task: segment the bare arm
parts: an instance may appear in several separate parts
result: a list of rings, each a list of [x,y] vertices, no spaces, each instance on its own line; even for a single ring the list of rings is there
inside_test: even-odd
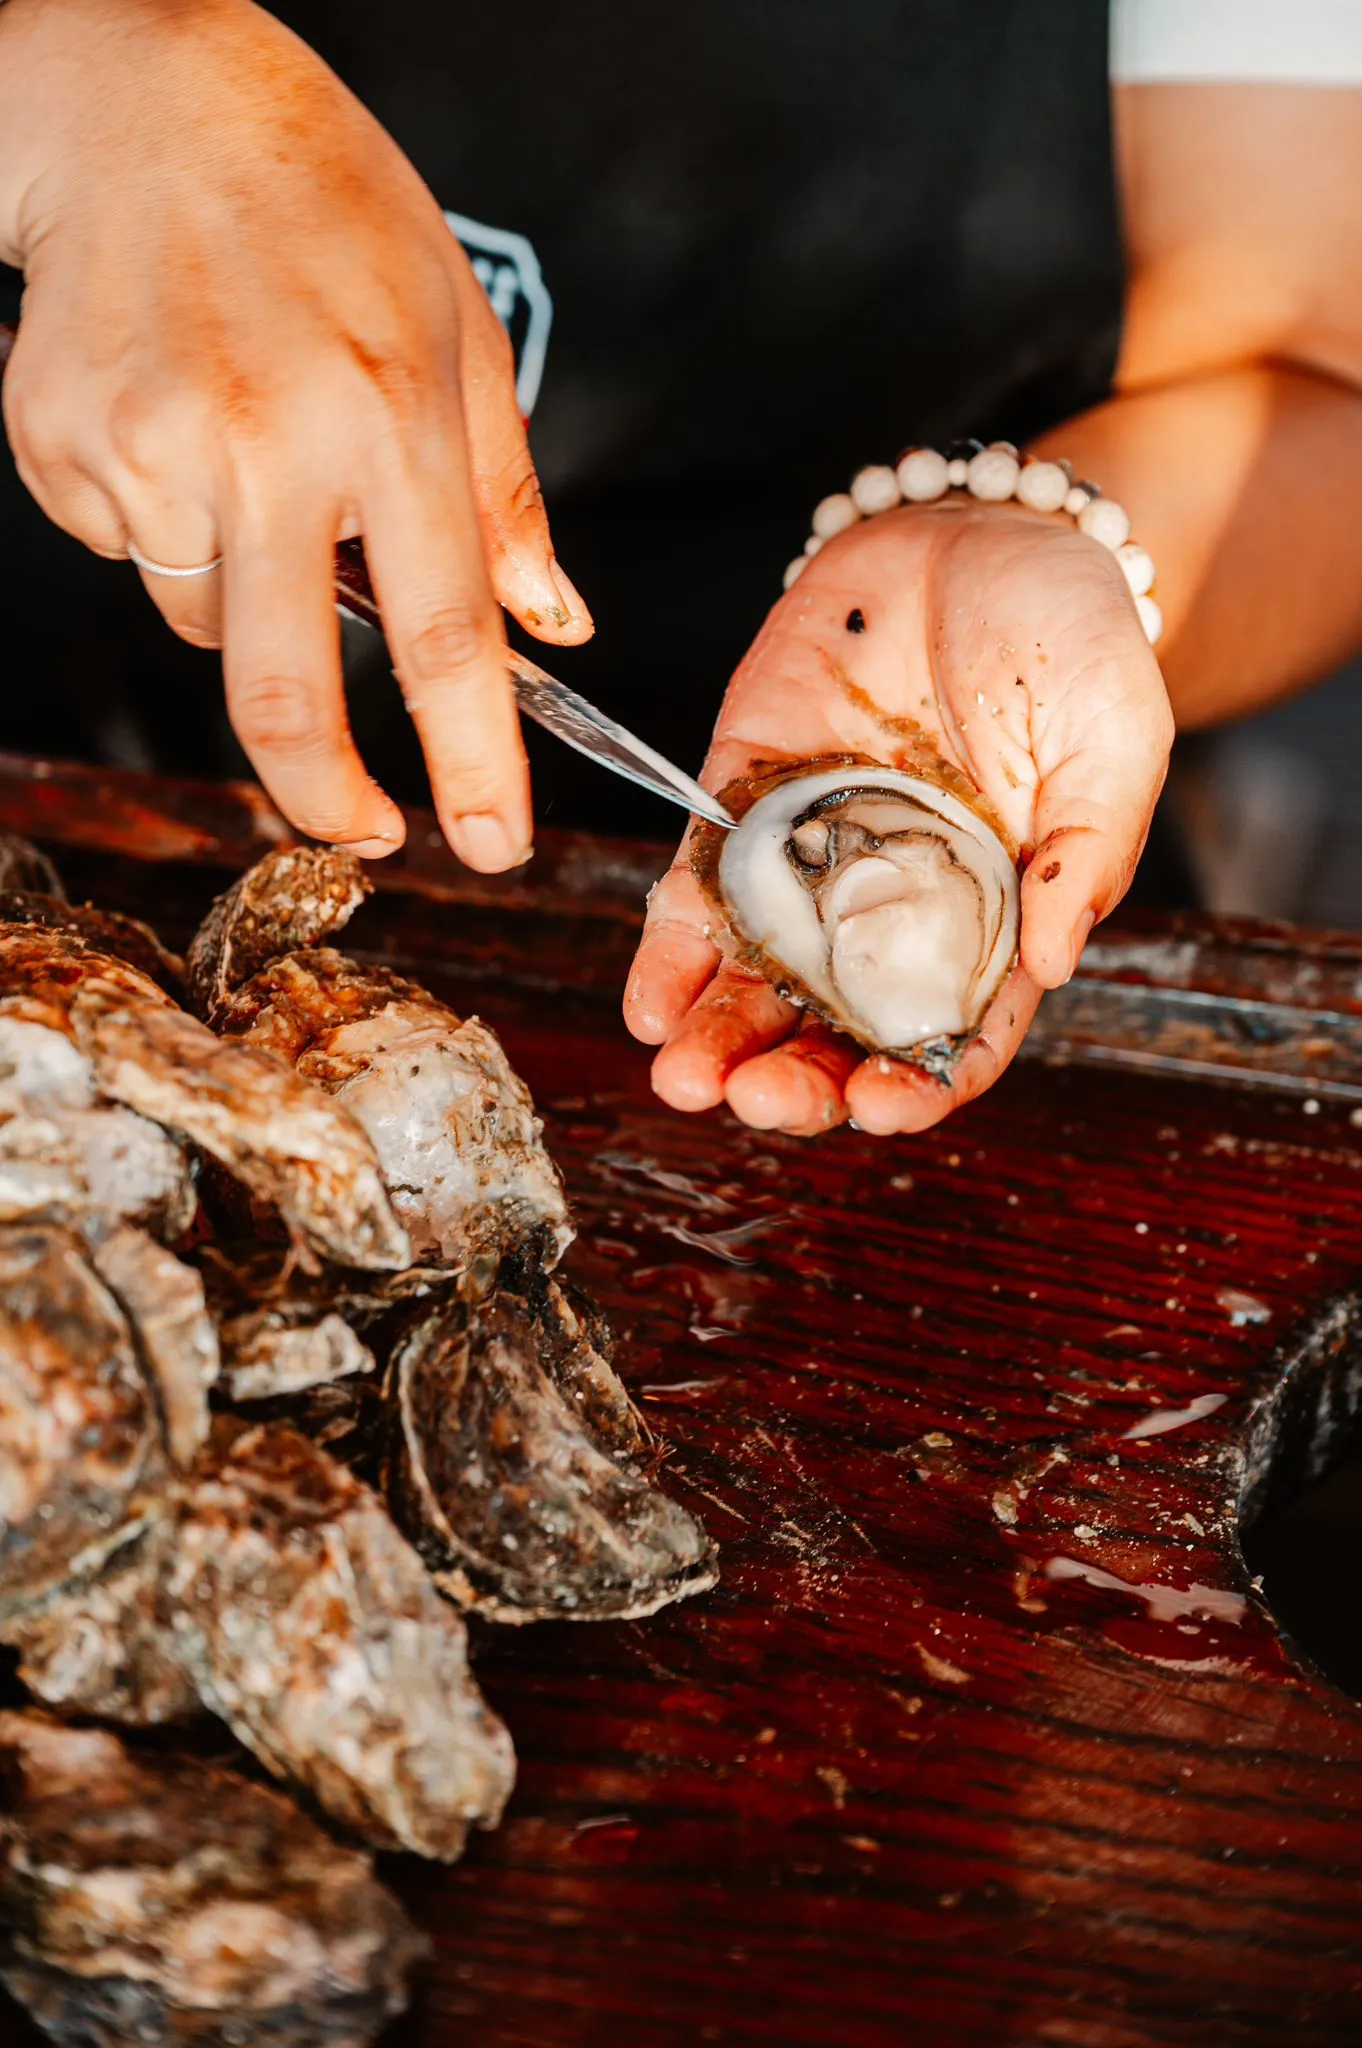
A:
[[[1046,437],[1046,451],[1065,454],[1126,507],[1156,563],[1166,630],[1158,652],[1179,726],[1194,728],[1245,712],[1320,678],[1362,645],[1362,90],[1229,85],[1125,86],[1116,95],[1117,135],[1131,280],[1116,399]]]

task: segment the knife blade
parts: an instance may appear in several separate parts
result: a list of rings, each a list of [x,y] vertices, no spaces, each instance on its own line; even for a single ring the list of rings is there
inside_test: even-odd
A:
[[[562,741],[606,769],[723,828],[732,830],[737,822],[721,804],[688,775],[586,699],[513,650],[507,650],[507,668],[522,712]],[[351,539],[336,550],[336,591],[339,608],[368,626],[381,628],[381,619],[360,542]]]

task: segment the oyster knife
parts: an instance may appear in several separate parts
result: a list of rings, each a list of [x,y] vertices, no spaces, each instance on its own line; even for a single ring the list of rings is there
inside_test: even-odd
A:
[[[507,665],[521,712],[579,752],[618,775],[725,829],[733,829],[738,821],[698,783],[602,711],[518,653],[508,649]],[[336,550],[336,598],[341,611],[377,629],[382,623],[359,541],[343,542]]]
[[[571,747],[615,773],[724,828],[733,829],[737,820],[693,779],[592,704],[514,651],[508,651],[507,664],[521,711]]]

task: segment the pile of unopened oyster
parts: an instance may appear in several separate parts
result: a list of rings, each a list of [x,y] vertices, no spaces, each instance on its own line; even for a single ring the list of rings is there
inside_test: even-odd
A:
[[[701,1527],[648,1481],[654,1447],[610,1362],[610,1338],[598,1310],[553,1270],[573,1231],[529,1095],[491,1031],[409,982],[330,947],[368,889],[355,860],[340,851],[290,850],[268,857],[215,904],[182,963],[135,921],[66,902],[51,866],[23,842],[0,839],[0,1631],[37,1706],[0,1715],[2,1979],[54,2040],[82,2047],[363,2048],[401,2006],[420,1938],[374,1874],[366,1844],[456,1859],[470,1827],[495,1827],[513,1783],[513,1745],[470,1673],[463,1609],[503,1623],[638,1616],[714,1583],[714,1553]],[[249,1766],[225,1766],[170,1725],[212,1714],[301,1804]]]

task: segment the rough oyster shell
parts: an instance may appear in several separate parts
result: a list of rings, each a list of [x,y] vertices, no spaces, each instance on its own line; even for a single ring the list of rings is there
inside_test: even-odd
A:
[[[864,1046],[948,1075],[1017,960],[1020,897],[1016,853],[982,801],[955,772],[909,772],[846,756],[805,763],[723,792],[730,809],[742,813],[736,831],[701,825],[692,840],[692,865],[737,957]]]
[[[495,1827],[513,1784],[514,1756],[509,1735],[480,1695],[469,1669],[463,1620],[439,1595],[415,1551],[398,1533],[380,1501],[320,1448],[292,1430],[273,1425],[251,1428],[220,1421],[181,1500],[157,1599],[180,1662],[204,1701],[272,1771],[307,1788],[330,1815],[378,1845],[399,1846],[445,1861],[459,1857],[469,1826]]]
[[[0,1638],[20,1653],[20,1677],[35,1696],[61,1714],[99,1717],[142,1728],[191,1719],[202,1713],[202,1704],[190,1676],[175,1659],[175,1638],[158,1611],[157,1590],[174,1537],[173,1521],[152,1518],[120,1545],[95,1574],[56,1588],[38,1603],[6,1611],[0,1622]]]
[[[0,1825],[0,1901],[9,1927],[0,1956],[0,1977],[59,2048],[124,2048],[134,2040],[167,2048],[224,2048],[249,2041],[256,2048],[366,2048],[406,2002],[404,1978],[425,1947],[396,1899],[375,1880],[369,1856],[336,1843],[279,1793],[199,1757],[136,1756],[108,1731],[66,1729],[43,1714],[0,1714],[0,1764],[7,1795]]]
[[[387,1484],[392,1509],[447,1595],[494,1620],[637,1618],[713,1585],[718,1575],[715,1553],[706,1533],[679,1505],[650,1485],[636,1466],[648,1445],[644,1425],[597,1344],[593,1318],[555,1279],[545,1278],[521,1295],[504,1290],[471,1305],[452,1298],[423,1315],[394,1351],[387,1382],[396,1435]]]
[[[60,1029],[20,1013],[0,996],[0,1222],[28,1219],[70,1223],[95,1243],[127,1221],[174,1242],[190,1226],[197,1200],[190,1158],[182,1142],[153,1122],[100,1096],[90,1058]]]
[[[148,1122],[191,1139],[282,1217],[296,1237],[342,1264],[391,1270],[409,1263],[410,1246],[392,1211],[370,1142],[356,1123],[322,1091],[278,1063],[244,1047],[227,1045],[173,1003],[148,977],[121,959],[95,951],[76,935],[38,925],[0,925],[0,1023],[7,1019],[62,1034],[84,1058],[90,1094],[133,1111]],[[0,1165],[7,1164],[13,1135],[0,1110]],[[51,1192],[43,1184],[33,1190],[33,1205],[46,1204]]]
[[[9,1225],[0,1230],[0,1604],[36,1600],[98,1564],[115,1548],[145,1486],[157,1486],[166,1474],[161,1430],[132,1329],[122,1307],[94,1267],[86,1242],[56,1225]]]
[[[342,929],[373,888],[354,855],[340,848],[291,848],[263,858],[214,902],[190,945],[187,968],[194,1009],[212,1024],[232,993],[279,956],[317,945]]]
[[[355,856],[331,848],[268,855],[215,902],[189,950],[190,974],[197,1004],[224,1037],[278,1056],[332,1095],[367,1133],[417,1261],[480,1270],[486,1285],[509,1252],[551,1267],[573,1237],[560,1176],[545,1148],[531,1097],[492,1032],[478,1018],[461,1019],[428,991],[383,969],[360,964],[317,942],[342,928],[369,889]]]

